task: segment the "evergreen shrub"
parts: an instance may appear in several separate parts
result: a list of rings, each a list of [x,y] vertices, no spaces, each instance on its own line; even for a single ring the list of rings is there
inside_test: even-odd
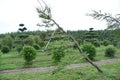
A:
[[[33,59],[37,58],[36,57],[36,51],[33,47],[29,46],[24,46],[22,51],[24,59],[25,59],[26,63],[24,64],[28,65],[32,65],[33,63]]]
[[[89,59],[94,60],[94,59],[96,55],[96,50],[94,46],[95,45],[93,45],[89,43],[85,44],[84,44],[82,48],[83,52],[87,54],[89,58]]]
[[[116,48],[114,46],[110,45],[106,48],[105,52],[105,56],[108,57],[114,57],[115,56]]]
[[[8,46],[3,46],[1,50],[1,52],[6,53],[7,53],[11,50],[10,49]]]

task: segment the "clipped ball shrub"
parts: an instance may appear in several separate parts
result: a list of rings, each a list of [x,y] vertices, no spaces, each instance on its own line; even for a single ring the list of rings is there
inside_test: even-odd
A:
[[[96,50],[94,46],[95,45],[93,45],[89,43],[85,44],[84,44],[82,48],[83,52],[87,54],[89,58],[89,59],[94,60],[94,59],[96,55]]]
[[[8,46],[3,46],[1,50],[2,53],[8,53],[10,50]]]
[[[25,59],[26,63],[24,64],[28,65],[32,65],[33,61],[34,58],[35,60],[36,56],[36,51],[33,47],[29,46],[24,46],[22,51],[24,59]]]
[[[57,63],[61,61],[61,57],[62,59],[65,55],[65,48],[61,46],[62,47],[57,48],[53,48],[55,49],[51,52],[54,53],[52,55],[52,59],[53,59],[55,63]]]
[[[37,50],[41,49],[39,48],[41,47],[37,44],[34,44],[33,47]]]
[[[114,57],[115,56],[116,48],[114,46],[110,45],[106,48],[105,52],[105,56],[108,57]]]

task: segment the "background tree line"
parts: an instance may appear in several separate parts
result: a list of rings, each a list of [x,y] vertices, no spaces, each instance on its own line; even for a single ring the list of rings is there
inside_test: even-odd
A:
[[[33,46],[35,44],[39,45],[40,47],[44,47],[46,43],[49,39],[52,32],[52,29],[51,31],[49,30],[47,31],[27,31],[22,33],[18,32],[13,32],[15,33],[11,32],[13,33],[0,34],[0,48],[1,50],[2,46],[8,46],[10,50],[11,49],[19,46],[20,48],[21,44],[21,40],[19,36],[22,34],[28,35],[27,36],[24,40],[25,44],[28,45]],[[69,34],[73,35],[78,42],[79,43],[83,43],[81,42],[88,41],[90,39],[92,39],[94,43],[94,41],[98,41],[101,45],[103,41],[107,41],[105,43],[113,44],[115,45],[117,44],[117,40],[115,35],[114,34],[112,30],[94,30],[93,28],[91,32],[90,29],[89,30],[85,30],[71,31],[70,30],[66,32]]]

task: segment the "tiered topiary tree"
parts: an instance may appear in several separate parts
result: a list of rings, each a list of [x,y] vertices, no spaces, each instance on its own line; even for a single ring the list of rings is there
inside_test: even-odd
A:
[[[92,43],[94,46],[99,47],[100,46],[97,33],[96,34],[94,30],[93,29],[95,28],[89,28],[89,30],[86,34],[85,36],[85,40]]]
[[[24,46],[25,42],[24,44],[24,39],[28,37],[29,36],[23,33],[28,29],[25,27],[24,28],[24,24],[19,24],[20,28],[18,30],[22,33],[19,35],[19,39],[20,38],[22,42],[22,46]]]
[[[21,52],[22,49],[25,44],[25,39],[29,36],[24,33],[27,29],[28,28],[24,27],[24,24],[19,24],[20,28],[18,29],[19,33],[16,39],[15,40],[15,45],[16,43],[15,47],[18,52]]]

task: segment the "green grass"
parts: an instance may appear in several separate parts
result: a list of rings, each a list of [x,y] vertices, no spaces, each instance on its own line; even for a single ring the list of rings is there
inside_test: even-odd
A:
[[[12,69],[23,68],[24,66],[24,62],[25,62],[22,56],[20,56],[17,52],[13,51],[12,51],[11,52],[7,54],[3,54],[1,57],[0,66],[0,70]],[[69,64],[77,63],[81,63],[86,62],[83,58],[81,54],[80,54],[78,50],[74,49],[70,48],[72,49],[68,49],[66,53],[64,59],[63,57],[62,62]],[[37,56],[35,60],[34,61],[33,65],[30,67],[37,67],[52,66],[56,64],[53,64],[52,58],[51,60],[52,55],[48,55],[46,54],[48,53],[39,51],[38,53],[37,51]],[[101,47],[96,48],[97,52],[97,54],[95,58],[95,60],[100,60],[107,59],[109,58],[104,56],[104,52],[106,47],[105,46],[101,46]],[[120,58],[120,54],[118,53],[120,53],[120,49],[117,49],[117,53],[116,53],[115,57]]]
[[[60,71],[53,75],[52,72],[53,71],[45,72],[41,72],[27,73],[11,74],[4,74],[0,75],[0,80],[115,80],[120,79],[120,62],[114,62],[116,63],[112,63],[100,66],[100,67],[103,71],[103,73],[96,72],[98,71],[95,68],[91,67],[78,68],[74,69],[64,69]]]
[[[7,53],[1,56],[4,58],[16,57],[20,56],[19,55],[17,51],[12,51],[8,53]]]

